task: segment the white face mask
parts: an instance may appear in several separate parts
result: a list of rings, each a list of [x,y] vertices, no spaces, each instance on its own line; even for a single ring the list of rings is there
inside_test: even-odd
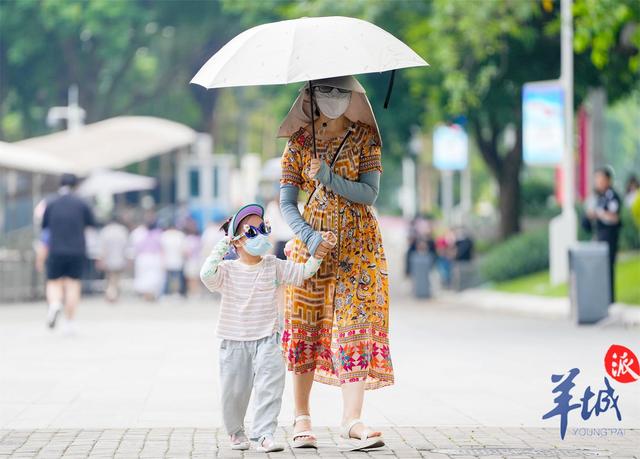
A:
[[[323,93],[315,90],[315,100],[320,111],[327,117],[331,119],[336,119],[345,113],[350,103],[351,93],[342,93],[335,89],[328,93]]]

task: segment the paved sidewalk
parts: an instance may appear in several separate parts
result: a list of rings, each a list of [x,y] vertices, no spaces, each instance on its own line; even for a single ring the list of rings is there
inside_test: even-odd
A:
[[[395,385],[366,393],[363,420],[386,433],[387,447],[367,453],[340,453],[336,427],[340,420],[341,398],[339,389],[316,383],[312,392],[311,411],[321,447],[318,451],[288,450],[270,457],[290,458],[302,456],[330,458],[385,457],[602,457],[629,458],[640,451],[640,383],[615,385],[623,421],[618,421],[611,409],[584,422],[577,410],[571,413],[565,440],[560,439],[558,417],[542,421],[541,416],[554,407],[551,374],[580,368],[573,395],[576,402],[589,384],[596,391],[602,388],[604,372],[603,356],[613,342],[640,352],[639,330],[612,324],[606,327],[578,327],[566,320],[466,307],[463,302],[417,301],[407,296],[411,286],[399,276],[402,251],[389,249],[391,263],[391,352],[396,378]],[[198,301],[163,301],[153,305],[128,297],[114,307],[97,298],[86,299],[80,307],[77,337],[66,337],[45,328],[46,307],[43,303],[0,305],[0,457],[111,458],[266,457],[260,453],[233,453],[222,430],[217,375],[217,342],[213,333],[219,305],[212,295]],[[289,437],[293,414],[291,378],[288,374],[277,436],[282,442]],[[399,230],[384,241],[403,237]]]
[[[564,441],[559,440],[557,429],[529,428],[466,427],[392,427],[384,430],[387,446],[366,452],[340,452],[337,432],[327,428],[316,428],[319,440],[319,450],[292,449],[288,445],[284,452],[268,454],[270,458],[320,457],[324,459],[373,457],[382,458],[468,458],[472,457],[497,458],[583,457],[640,458],[640,431],[630,429],[603,437],[574,435],[569,431]],[[43,458],[177,458],[255,458],[268,456],[253,449],[244,453],[230,450],[225,434],[218,429],[160,428],[156,429],[60,430],[55,429],[0,431],[0,458],[28,457]],[[276,439],[284,443],[291,430],[280,428]]]
[[[212,333],[218,311],[215,301],[184,303],[176,300],[151,305],[129,299],[115,307],[91,298],[82,305],[78,321],[78,335],[70,338],[45,329],[45,305],[7,305],[0,307],[0,429],[89,428],[217,427],[221,425],[217,371],[217,342]],[[640,340],[637,330],[614,327],[577,327],[565,321],[502,314],[428,302],[418,302],[396,297],[391,315],[391,348],[397,384],[366,393],[364,419],[373,426],[501,426],[558,427],[558,418],[543,421],[540,417],[554,406],[550,374],[580,368],[573,396],[578,398],[587,385],[601,389],[604,375],[603,356],[612,343],[622,344],[638,352]],[[569,426],[640,428],[640,384],[615,384],[623,419],[619,423],[610,411],[583,423],[578,413],[572,414]],[[335,426],[340,422],[340,392],[334,387],[318,384],[313,387],[311,411],[316,425]],[[291,379],[288,374],[280,422],[282,426],[291,424],[293,407]]]

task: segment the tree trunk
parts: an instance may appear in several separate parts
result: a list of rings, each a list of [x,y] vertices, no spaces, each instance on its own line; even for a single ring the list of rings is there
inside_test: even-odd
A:
[[[520,178],[519,176],[520,168],[509,170],[509,167],[504,167],[500,179],[498,180],[499,190],[500,231],[500,236],[503,240],[520,231]]]
[[[513,148],[505,155],[501,156],[498,151],[498,136],[501,130],[492,118],[484,127],[477,118],[471,122],[482,157],[495,178],[499,186],[498,206],[500,214],[500,239],[505,239],[520,231],[520,172],[522,165],[522,135],[519,114],[516,114],[516,142]]]

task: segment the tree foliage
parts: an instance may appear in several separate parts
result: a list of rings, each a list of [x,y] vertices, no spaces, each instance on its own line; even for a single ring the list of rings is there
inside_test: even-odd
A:
[[[234,15],[221,15],[219,4],[193,1],[172,2],[120,1],[98,0],[90,1],[22,0],[13,2],[2,2],[0,18],[0,65],[2,69],[0,88],[0,105],[3,121],[0,125],[0,137],[14,139],[35,135],[46,131],[44,120],[49,107],[66,103],[68,86],[78,83],[81,104],[87,111],[87,121],[91,122],[121,114],[155,113],[206,129],[212,107],[212,98],[207,98],[189,88],[188,82],[207,54],[212,53],[238,31]]]
[[[559,0],[353,0],[345,3],[328,0],[272,0],[268,1],[236,0],[202,1],[21,0],[0,2],[0,139],[13,140],[48,132],[44,122],[49,107],[66,103],[67,87],[76,82],[80,88],[80,103],[88,111],[88,122],[123,114],[159,115],[217,134],[217,143],[224,152],[264,151],[269,155],[280,153],[269,141],[294,99],[299,85],[292,85],[206,91],[187,83],[206,59],[240,31],[262,23],[305,16],[345,15],[370,20],[407,43],[431,64],[430,68],[398,70],[390,108],[382,110],[388,75],[372,74],[358,76],[367,90],[384,137],[384,169],[383,190],[397,189],[400,182],[399,163],[406,153],[412,125],[420,125],[427,133],[435,124],[464,115],[481,156],[500,188],[499,198],[503,237],[519,231],[521,151],[521,88],[525,82],[559,78],[560,68]],[[610,102],[626,96],[638,83],[640,35],[640,3],[636,0],[574,0],[575,30],[575,101],[578,106],[592,87],[605,87]],[[396,196],[384,193],[378,203],[389,205]],[[215,106],[222,96],[225,106]],[[508,132],[516,134],[510,142]]]

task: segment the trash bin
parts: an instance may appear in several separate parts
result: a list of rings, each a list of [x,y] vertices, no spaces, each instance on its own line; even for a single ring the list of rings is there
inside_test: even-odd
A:
[[[580,242],[569,249],[569,266],[570,274],[569,283],[572,320],[580,324],[593,324],[608,316],[610,284],[611,280],[608,265],[608,245],[603,242]]]
[[[420,298],[431,298],[431,293],[429,276],[432,265],[432,256],[428,253],[414,252],[410,258],[410,271],[413,283],[415,297]]]

